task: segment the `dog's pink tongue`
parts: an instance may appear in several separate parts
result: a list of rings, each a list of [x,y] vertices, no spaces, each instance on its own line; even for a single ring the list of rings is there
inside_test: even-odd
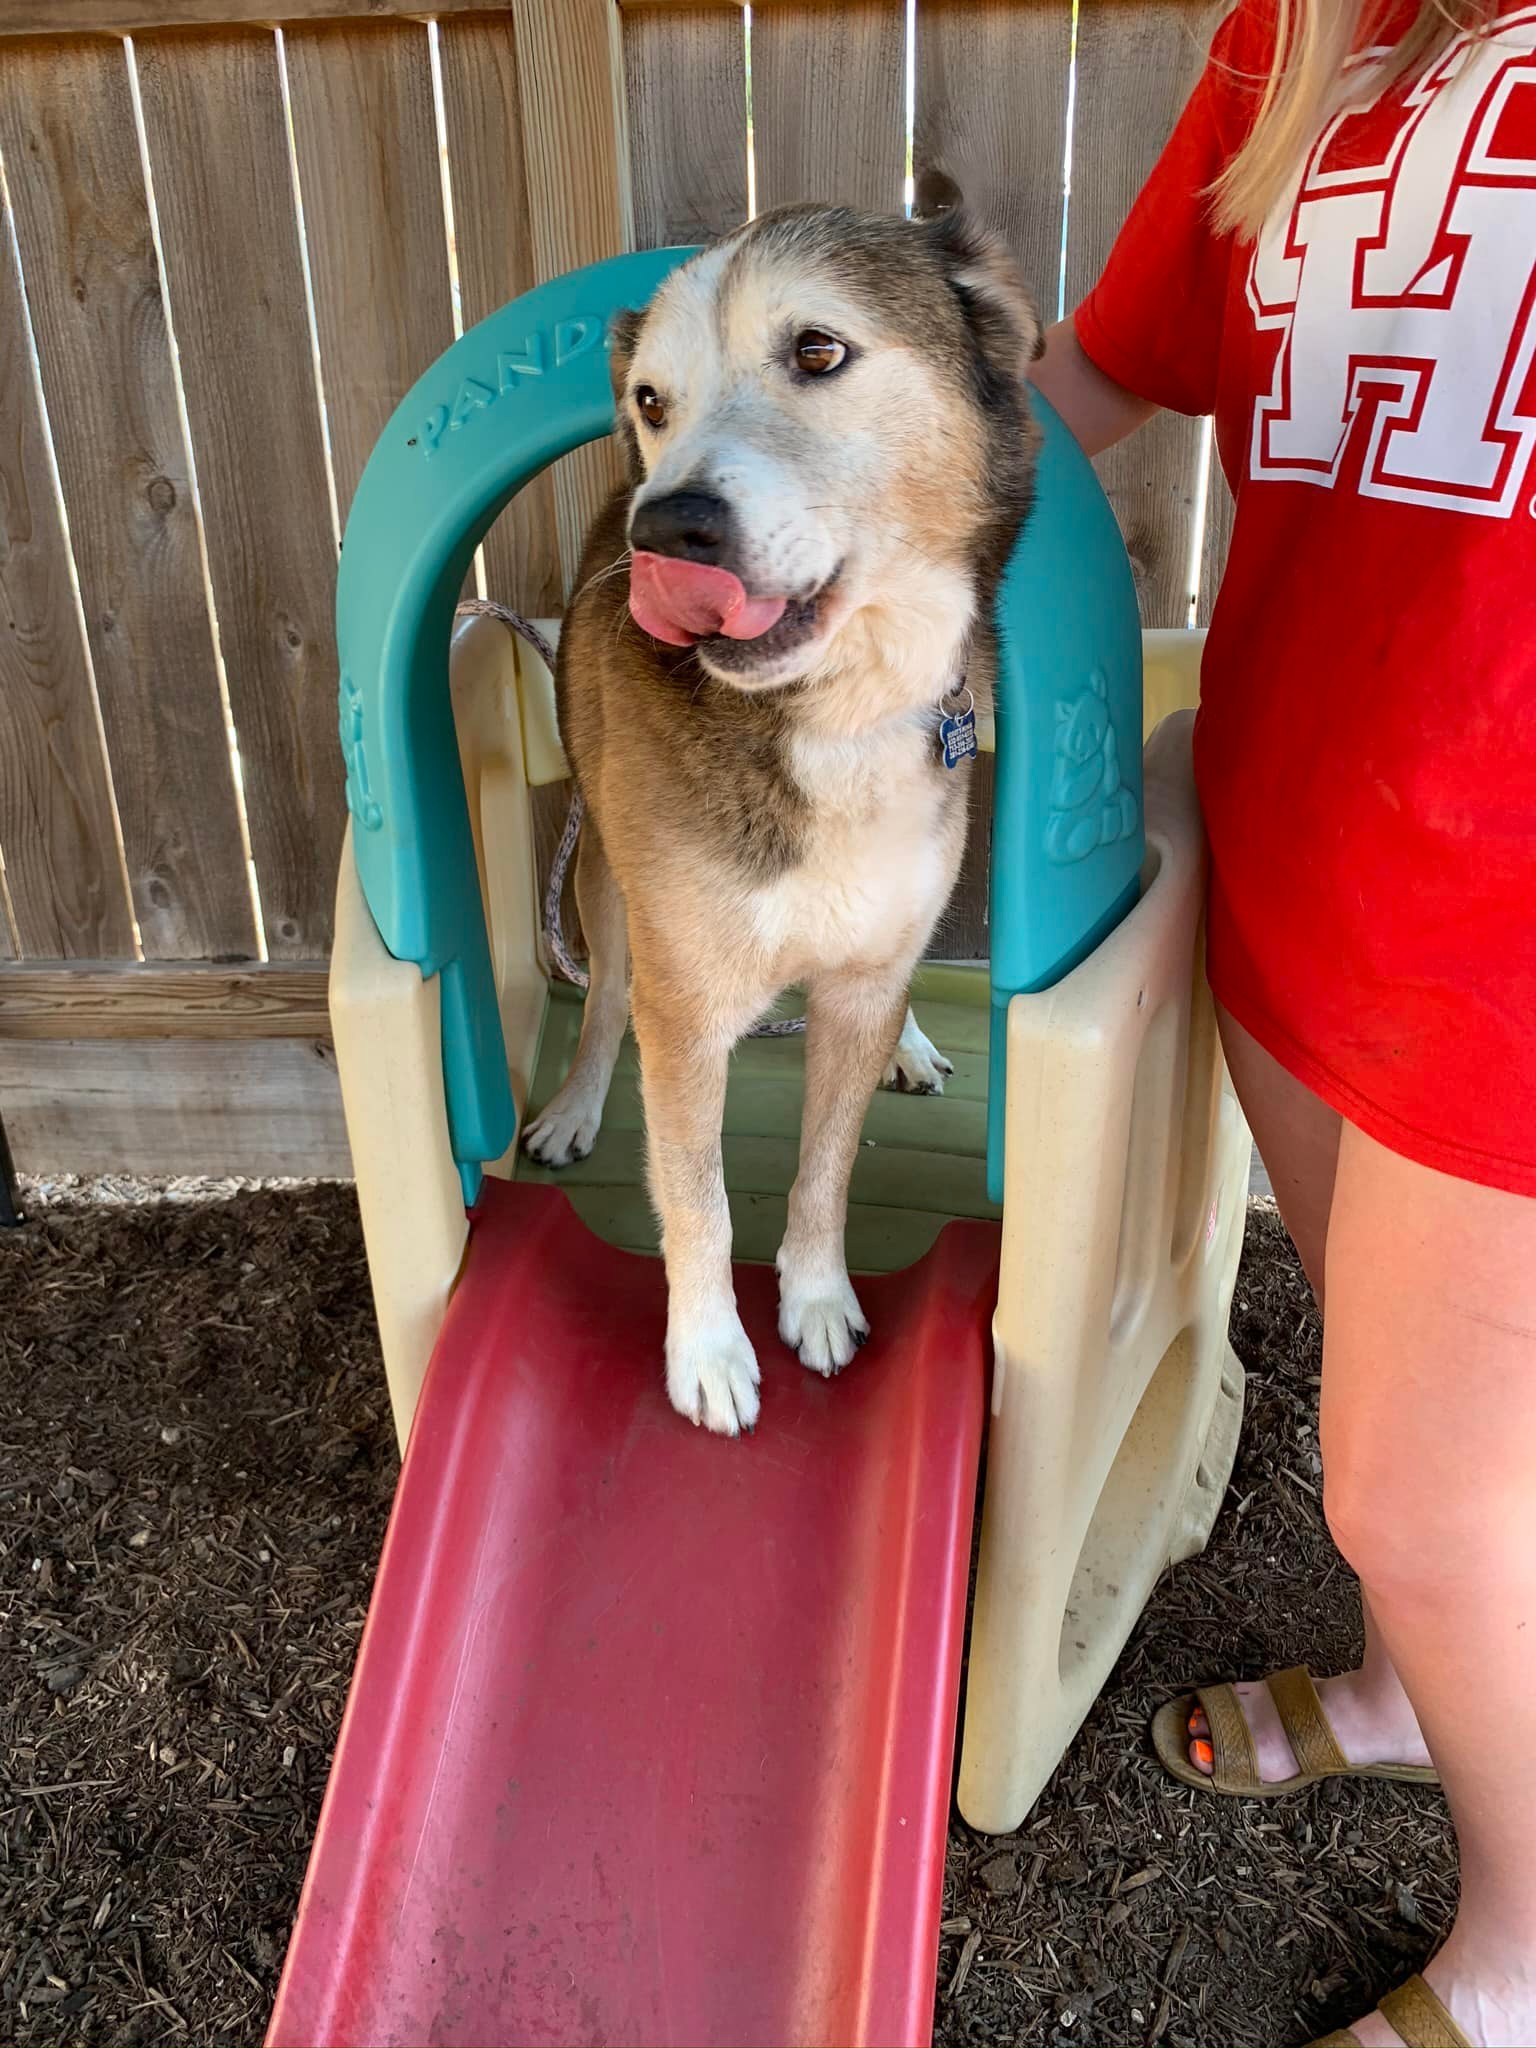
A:
[[[754,639],[767,631],[782,617],[787,601],[782,597],[749,598],[742,581],[727,569],[644,551],[632,555],[629,600],[631,613],[647,634],[670,645],[685,646],[718,633],[737,640]]]

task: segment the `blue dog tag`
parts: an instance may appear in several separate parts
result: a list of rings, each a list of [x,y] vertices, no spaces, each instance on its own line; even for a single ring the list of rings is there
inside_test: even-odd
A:
[[[941,719],[939,733],[945,768],[951,770],[965,760],[973,758],[978,754],[978,746],[974,703],[968,692],[964,709],[953,713],[946,713]]]

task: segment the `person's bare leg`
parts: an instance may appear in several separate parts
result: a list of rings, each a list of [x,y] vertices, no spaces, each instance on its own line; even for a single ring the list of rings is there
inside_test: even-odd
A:
[[[1454,1179],[1399,1157],[1347,1125],[1343,1133],[1327,1253],[1329,1301],[1321,1404],[1325,1505],[1336,1542],[1359,1576],[1384,1643],[1417,1710],[1452,1809],[1460,1853],[1462,1898],[1454,1930],[1424,1974],[1475,2044],[1536,2041],[1536,1589],[1536,1201]],[[1370,2048],[1386,2048],[1396,2037],[1374,2014],[1354,2030]]]
[[[1276,1201],[1321,1309],[1324,1297],[1326,1248],[1342,1126],[1342,1118],[1281,1066],[1228,1012],[1218,1016],[1229,1070],[1275,1191]],[[1365,1604],[1365,1654],[1359,1669],[1320,1682],[1318,1691],[1345,1756],[1355,1763],[1426,1764],[1428,1755],[1410,1703]],[[1260,1682],[1237,1685],[1254,1738],[1262,1778],[1275,1783],[1295,1774],[1298,1768],[1266,1686]],[[1214,1763],[1205,1714],[1197,1710],[1190,1720],[1191,1762],[1208,1773]]]
[[[1228,1068],[1259,1152],[1268,1171],[1279,1209],[1321,1309],[1323,1303],[1325,1250],[1343,1119],[1292,1075],[1228,1013],[1218,1007],[1218,1021]]]

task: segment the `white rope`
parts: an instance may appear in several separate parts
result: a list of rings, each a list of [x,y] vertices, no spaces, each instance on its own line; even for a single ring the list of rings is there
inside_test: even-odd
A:
[[[554,964],[568,981],[585,990],[589,987],[590,975],[569,952],[563,929],[563,897],[566,875],[577,843],[584,814],[584,799],[579,789],[574,789],[561,837],[554,854],[546,889],[543,911],[546,943]]]
[[[578,840],[585,808],[580,788],[573,788],[572,800],[552,862],[543,902],[543,931],[551,961],[565,979],[585,991],[589,986],[589,973],[571,954],[564,934],[562,905],[565,881]],[[532,646],[553,673],[557,656],[547,638],[531,622],[512,609],[491,599],[466,599],[457,606],[457,616],[488,616],[497,619]],[[805,1018],[763,1020],[748,1032],[749,1037],[770,1038],[796,1035],[805,1031]]]

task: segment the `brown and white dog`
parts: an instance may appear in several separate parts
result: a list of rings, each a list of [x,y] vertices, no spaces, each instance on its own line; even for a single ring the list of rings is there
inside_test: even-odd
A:
[[[555,1167],[591,1151],[628,1013],[639,1045],[652,1194],[661,1218],[669,1297],[665,1374],[674,1407],[726,1435],[756,1423],[760,1370],[735,1304],[720,1135],[728,1061],[735,1042],[789,985],[805,986],[808,1021],[801,1157],[779,1256],[781,1337],[813,1371],[837,1373],[869,1333],[844,1263],[847,1192],[865,1110],[880,1078],[931,1092],[949,1069],[909,1018],[907,983],[954,885],[965,838],[968,768],[946,770],[937,734],[945,697],[988,676],[992,596],[1030,500],[1035,442],[1022,382],[1039,345],[1039,323],[1005,248],[957,211],[924,223],[809,207],[759,217],[671,274],[646,312],[616,323],[612,374],[633,477],[594,526],[560,643],[557,682],[561,731],[587,806],[576,879],[592,972],[579,1049],[564,1087],[525,1136],[529,1153]]]

